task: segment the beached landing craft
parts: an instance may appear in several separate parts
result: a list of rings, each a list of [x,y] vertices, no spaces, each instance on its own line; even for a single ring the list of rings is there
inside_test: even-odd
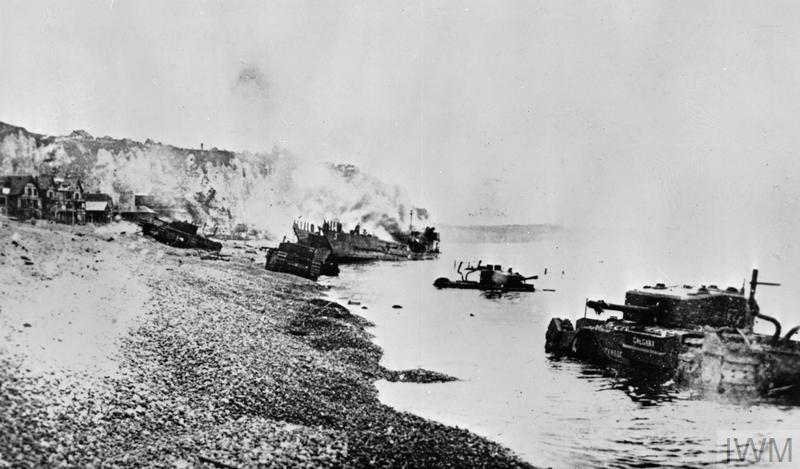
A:
[[[366,232],[358,225],[351,231],[344,230],[341,223],[326,221],[320,226],[297,221],[293,227],[299,243],[317,248],[324,247],[331,249],[335,260],[340,263],[346,263],[376,260],[418,260],[433,259],[439,256],[439,235],[433,227],[427,227],[421,232],[410,229],[406,232],[392,233],[396,241],[386,241]]]
[[[531,292],[535,291],[534,285],[526,283],[527,280],[538,279],[537,275],[526,277],[517,272],[513,272],[511,268],[504,272],[501,265],[482,265],[481,261],[474,267],[469,265],[462,270],[463,261],[458,264],[457,272],[462,276],[460,280],[452,281],[448,278],[442,277],[436,279],[433,284],[436,288],[475,289],[480,290],[509,291],[516,291]],[[479,271],[479,281],[469,280],[469,275]]]
[[[630,369],[674,378],[676,382],[737,398],[764,396],[780,396],[800,397],[800,343],[790,340],[799,328],[795,326],[782,337],[780,324],[776,319],[760,313],[755,297],[756,285],[779,285],[772,283],[758,282],[758,271],[753,269],[748,297],[743,290],[732,287],[722,290],[713,285],[696,288],[689,285],[675,286],[656,285],[627,291],[624,305],[588,300],[585,305],[599,314],[606,310],[622,312],[622,318],[614,317],[604,320],[583,317],[577,321],[575,329],[568,319],[553,318],[548,326],[545,349],[555,355],[564,355],[597,362],[611,362]],[[753,326],[756,318],[768,321],[776,327],[773,335],[754,334]]]

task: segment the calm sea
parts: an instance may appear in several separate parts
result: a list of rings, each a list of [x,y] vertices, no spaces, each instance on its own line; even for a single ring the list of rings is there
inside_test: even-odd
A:
[[[375,323],[373,340],[385,350],[383,364],[391,369],[427,368],[459,377],[458,382],[430,384],[377,382],[382,401],[390,406],[447,424],[466,428],[506,446],[538,467],[708,467],[729,467],[724,437],[734,429],[748,428],[790,432],[800,429],[800,409],[768,403],[731,404],[698,397],[669,383],[645,383],[612,371],[569,360],[554,360],[544,353],[544,335],[551,316],[569,317],[574,321],[583,315],[585,298],[622,303],[625,290],[647,283],[741,285],[757,262],[763,280],[784,282],[784,287],[762,287],[757,294],[764,313],[776,315],[787,328],[800,323],[797,294],[800,278],[795,265],[786,265],[791,253],[781,246],[748,255],[722,248],[685,250],[686,240],[676,237],[661,250],[648,249],[648,245],[627,243],[619,234],[561,231],[526,244],[443,244],[443,256],[436,261],[381,263],[345,266],[339,278],[325,279],[334,298],[346,303],[351,299],[365,305],[348,307]],[[431,285],[438,276],[455,278],[454,261],[481,260],[530,275],[538,274],[537,288],[557,291],[511,294],[489,299],[477,291],[437,290]],[[758,324],[757,331],[770,332],[770,325]],[[776,467],[788,467],[785,461],[772,463]],[[800,448],[795,448],[795,458],[800,460]],[[770,464],[763,457],[758,466]]]

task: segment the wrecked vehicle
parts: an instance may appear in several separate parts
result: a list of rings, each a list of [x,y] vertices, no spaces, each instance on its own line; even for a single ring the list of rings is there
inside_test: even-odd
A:
[[[140,224],[142,228],[143,234],[153,237],[158,241],[171,246],[181,248],[190,248],[203,249],[208,251],[217,252],[222,249],[222,244],[218,242],[197,234],[198,226],[187,222],[175,221],[167,222],[154,216],[150,221],[141,221]]]
[[[550,322],[546,334],[545,350],[555,356],[567,356],[589,361],[615,364],[634,371],[657,374],[674,380],[678,383],[737,398],[761,396],[783,396],[796,397],[800,395],[800,343],[791,340],[799,327],[794,327],[781,337],[781,324],[775,319],[761,313],[755,299],[756,285],[780,285],[758,281],[758,270],[754,269],[751,276],[749,295],[745,297],[744,288],[729,287],[723,290],[713,285],[696,288],[689,285],[667,286],[662,283],[628,291],[623,305],[589,300],[585,305],[599,314],[605,311],[622,312],[622,318],[614,316],[604,320],[583,317],[578,319],[574,328],[569,319],[553,318]],[[756,318],[771,322],[776,329],[772,335],[753,333],[753,326]]]
[[[467,265],[462,273],[463,261],[458,264],[457,272],[462,276],[460,280],[453,281],[444,277],[437,278],[432,285],[439,289],[446,288],[469,289],[501,291],[524,291],[531,292],[535,291],[534,285],[526,283],[527,280],[538,279],[537,275],[526,277],[517,272],[513,272],[511,268],[504,272],[501,265],[491,265],[493,264],[482,265],[482,260],[475,266]],[[479,271],[479,281],[469,280],[469,275]]]
[[[330,249],[317,248],[290,242],[283,241],[277,248],[267,248],[265,269],[277,272],[285,272],[300,276],[315,281],[321,275],[338,275],[338,267],[332,258]]]

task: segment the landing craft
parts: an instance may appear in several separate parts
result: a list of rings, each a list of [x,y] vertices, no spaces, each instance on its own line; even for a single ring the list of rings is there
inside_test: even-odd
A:
[[[628,291],[623,305],[587,300],[586,307],[600,314],[605,311],[619,311],[623,318],[614,317],[604,320],[583,317],[577,320],[575,329],[569,319],[552,318],[546,333],[545,350],[555,356],[568,356],[590,361],[611,363],[639,372],[651,373],[673,379],[678,383],[725,395],[734,399],[762,396],[779,396],[800,397],[800,343],[791,340],[799,325],[781,337],[781,325],[777,320],[760,312],[755,296],[757,285],[779,285],[758,281],[758,271],[753,269],[748,297],[743,290],[732,287],[722,290],[715,286],[667,286],[662,283]],[[771,336],[752,332],[755,318],[771,322],[776,329]]]
[[[410,229],[408,232],[391,233],[396,241],[389,241],[383,240],[356,225],[354,230],[346,231],[341,223],[329,221],[324,221],[320,227],[304,222],[296,221],[292,226],[299,243],[310,247],[331,249],[334,259],[339,263],[347,263],[377,260],[419,260],[434,259],[438,257],[440,236],[433,227],[427,227],[421,232]]]

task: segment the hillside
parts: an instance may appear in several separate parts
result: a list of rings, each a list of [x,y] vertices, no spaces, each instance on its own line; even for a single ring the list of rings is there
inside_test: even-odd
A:
[[[275,147],[269,152],[252,153],[210,149],[181,148],[148,140],[144,142],[108,137],[95,137],[82,129],[65,136],[51,136],[34,133],[20,127],[0,122],[0,174],[49,174],[81,178],[89,189],[109,193],[118,201],[134,194],[149,194],[187,210],[195,223],[217,225],[224,229],[243,223],[253,230],[279,237],[290,232],[292,220],[302,216],[315,224],[324,219],[337,219],[349,226],[357,223],[379,233],[407,225],[408,210],[414,207],[401,187],[383,182],[351,165],[309,162],[293,155],[286,149]]]

